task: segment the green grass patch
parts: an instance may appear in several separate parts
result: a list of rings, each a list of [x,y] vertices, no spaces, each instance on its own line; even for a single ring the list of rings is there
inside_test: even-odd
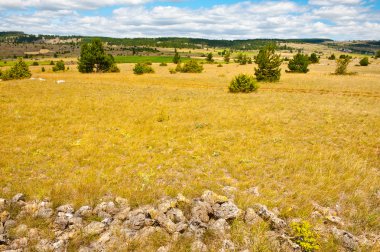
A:
[[[118,63],[144,63],[148,62],[157,63],[172,63],[173,57],[171,56],[115,56],[115,62]],[[183,62],[186,62],[190,60],[190,58],[181,58],[182,63]]]

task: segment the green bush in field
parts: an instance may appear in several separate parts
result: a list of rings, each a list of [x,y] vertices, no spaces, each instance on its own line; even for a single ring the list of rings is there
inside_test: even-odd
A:
[[[300,53],[298,53],[290,60],[288,64],[289,72],[306,73],[310,70],[308,68],[309,62],[308,56]]]
[[[368,66],[369,65],[369,61],[368,57],[365,57],[361,59],[359,63],[361,66]]]
[[[309,60],[312,64],[319,63],[319,59],[316,53],[312,53],[309,58]]]
[[[335,54],[333,54],[327,58],[330,60],[335,60],[336,58]]]
[[[55,65],[54,61],[51,61],[49,65],[55,66],[53,65]]]
[[[201,73],[203,70],[203,66],[198,63],[198,62],[194,60],[191,60],[187,62],[182,66],[181,65],[177,65],[178,70],[176,69],[178,71],[184,73]]]
[[[318,236],[314,231],[309,223],[305,221],[301,221],[303,222],[295,223],[291,223],[292,235],[294,237],[293,240],[296,243],[302,248],[302,251],[308,252],[312,252],[318,250],[319,250],[319,245],[317,241],[318,237]]]
[[[161,62],[159,66],[167,66],[167,63],[162,62],[162,64]]]
[[[39,66],[39,63],[35,61],[35,62],[32,63],[32,66]]]
[[[282,62],[281,56],[280,55],[275,53],[276,47],[275,43],[270,43],[260,50],[259,53],[255,59],[255,62],[258,66],[258,68],[255,68],[255,72],[256,78],[259,81],[267,81],[272,82],[279,81],[281,75],[281,71],[280,67]]]
[[[211,52],[207,54],[206,61],[210,63],[214,62],[213,55]]]
[[[224,60],[226,64],[227,62],[227,65],[230,61],[231,53],[229,50],[227,50],[224,55]]]
[[[344,57],[346,58],[341,58],[337,60],[336,59],[337,64],[335,72],[335,74],[339,75],[343,75],[347,74],[347,68],[349,64],[351,61],[352,60],[348,57]]]
[[[240,64],[241,65],[246,65],[248,63],[249,59],[249,58],[246,54],[240,53],[239,53],[236,58],[235,61],[236,62]]]
[[[246,93],[253,92],[257,90],[258,88],[257,82],[253,76],[244,74],[239,74],[232,80],[229,87],[229,91],[233,93],[241,92]]]
[[[133,70],[134,74],[139,75],[141,75],[147,73],[154,73],[154,71],[152,67],[146,64],[142,63],[137,63],[134,68]]]
[[[117,66],[115,62],[114,57],[110,54],[106,55],[101,39],[94,39],[91,43],[87,43],[83,44],[81,48],[80,57],[78,63],[78,68],[79,72],[83,73],[102,72],[110,72],[111,68],[113,72],[118,72],[114,70],[116,70]]]
[[[3,73],[2,72],[1,79],[6,80],[21,79],[30,78],[32,74],[31,73],[28,66],[22,59],[23,58],[19,58],[15,65],[14,65],[8,70]]]
[[[55,65],[52,69],[54,72],[61,71],[65,71],[65,65],[63,60],[59,60],[61,61],[57,61]]]
[[[41,69],[42,72],[45,72],[45,68],[43,66]]]

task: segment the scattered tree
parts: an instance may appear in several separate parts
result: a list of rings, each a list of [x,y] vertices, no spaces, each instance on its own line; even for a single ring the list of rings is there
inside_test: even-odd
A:
[[[255,68],[255,74],[258,81],[268,81],[270,82],[279,81],[281,75],[281,71],[280,67],[282,62],[281,57],[280,55],[275,53],[276,48],[276,44],[270,43],[260,50],[259,53],[255,59],[255,62],[258,66],[258,68]]]
[[[78,68],[79,72],[83,73],[102,72],[114,72],[117,68],[114,58],[111,54],[106,54],[102,43],[100,39],[95,39],[90,43],[82,44],[80,56],[78,64]]]
[[[330,54],[332,55],[327,58],[330,60],[335,60],[336,58],[335,54]]]
[[[61,71],[65,71],[65,65],[63,60],[59,60],[61,61],[57,61],[55,65],[52,69],[54,72]]]
[[[45,68],[43,66],[41,69],[42,72],[45,72]]]
[[[183,66],[180,64],[177,65],[176,70],[177,72],[188,73],[201,73],[203,70],[203,66],[198,63],[198,62],[194,60],[189,60],[191,61],[186,62]]]
[[[6,80],[21,79],[30,78],[32,74],[31,73],[28,66],[23,60],[22,58],[19,58],[17,62],[9,69],[1,74],[1,79]]]
[[[361,59],[359,63],[361,66],[368,66],[369,65],[369,61],[368,57],[365,57]]]
[[[229,87],[229,91],[233,93],[241,92],[246,93],[252,92],[257,90],[258,88],[257,82],[253,76],[244,74],[240,74],[234,78],[231,82]]]
[[[343,58],[341,58],[336,61],[337,62],[336,71],[335,69],[335,74],[339,75],[343,75],[347,74],[347,68],[349,64],[351,61],[351,59],[347,57]]]
[[[246,65],[248,61],[248,58],[246,54],[240,53],[239,53],[236,58],[235,61],[236,62],[240,64],[241,65]]]
[[[228,49],[226,52],[225,50],[224,59],[225,63],[227,63],[227,65],[230,61],[231,53]]]
[[[312,53],[309,58],[309,60],[312,64],[319,63],[319,59],[316,53]]]
[[[309,63],[309,59],[308,56],[301,53],[298,53],[289,61],[288,66],[290,72],[307,73],[309,71],[308,67]]]
[[[376,60],[378,58],[380,58],[380,50],[378,50],[375,55]]]
[[[175,49],[175,54],[172,61],[175,65],[176,64],[180,63],[181,59],[181,58],[178,52],[177,53],[177,49]]]
[[[39,63],[35,61],[32,63],[32,66],[39,66]]]
[[[210,63],[214,62],[213,55],[211,52],[207,54],[206,61]]]

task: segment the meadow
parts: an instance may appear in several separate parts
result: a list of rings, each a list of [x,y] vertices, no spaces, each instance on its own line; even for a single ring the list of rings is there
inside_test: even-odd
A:
[[[0,82],[0,189],[3,197],[10,197],[20,191],[32,198],[48,197],[58,204],[73,203],[77,206],[96,203],[103,195],[116,195],[128,198],[133,206],[155,202],[165,195],[174,196],[181,193],[189,197],[197,197],[207,188],[223,195],[222,187],[229,186],[238,188],[235,199],[239,207],[246,208],[255,203],[262,203],[278,210],[283,218],[302,218],[317,226],[319,221],[311,218],[314,202],[330,207],[338,207],[348,230],[358,235],[368,232],[380,233],[380,200],[376,195],[380,187],[380,60],[375,60],[367,67],[354,66],[357,62],[351,63],[349,70],[357,72],[357,75],[341,76],[330,75],[335,69],[335,62],[322,59],[320,64],[311,65],[308,74],[285,73],[285,63],[280,83],[260,83],[259,91],[249,94],[232,94],[228,92],[229,81],[238,73],[253,74],[254,65],[224,64],[222,68],[214,64],[204,64],[205,70],[202,74],[170,74],[168,68],[176,66],[161,67],[154,62],[170,62],[150,57],[155,73],[137,76],[132,73],[133,64],[118,64],[122,72],[115,74],[79,74],[73,65],[65,73],[52,73],[48,65],[46,73],[41,72],[41,67],[30,67],[35,78],[43,78],[47,81],[27,80]],[[244,191],[254,186],[259,187],[260,197],[256,197]],[[129,62],[139,62],[141,57],[135,57]],[[64,84],[57,84],[55,80],[65,80]],[[124,59],[115,58],[119,63]]]

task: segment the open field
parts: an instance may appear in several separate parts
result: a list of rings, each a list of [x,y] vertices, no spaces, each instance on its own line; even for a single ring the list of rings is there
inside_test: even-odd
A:
[[[73,203],[77,206],[96,203],[102,196],[111,194],[126,197],[133,206],[155,202],[164,195],[174,196],[181,193],[189,197],[199,196],[206,188],[222,194],[224,185],[239,188],[235,200],[240,208],[245,208],[255,203],[261,203],[278,208],[283,218],[302,218],[317,226],[319,221],[311,218],[313,201],[325,206],[338,207],[348,230],[358,235],[368,232],[378,234],[380,230],[380,199],[375,196],[380,186],[380,60],[374,61],[367,67],[358,67],[351,63],[349,70],[359,74],[347,76],[331,76],[335,68],[335,62],[322,59],[321,64],[311,65],[309,74],[291,74],[283,72],[280,83],[260,83],[260,91],[250,94],[231,94],[226,90],[230,81],[237,73],[253,73],[254,65],[204,65],[205,71],[200,74],[170,74],[168,68],[176,66],[161,67],[153,63],[156,73],[139,76],[132,75],[133,64],[119,64],[121,74],[79,74],[73,65],[69,71],[63,73],[41,72],[41,67],[31,67],[33,76],[47,81],[27,80],[0,82],[0,194],[9,198],[16,192],[23,192],[32,198],[50,197],[56,204]],[[259,188],[261,196],[256,198],[244,191],[254,186]],[[323,243],[321,251],[333,251],[331,244]],[[155,58],[150,57],[150,62],[170,62]],[[56,84],[55,80],[65,80],[65,84]],[[135,62],[144,57],[135,57]]]

